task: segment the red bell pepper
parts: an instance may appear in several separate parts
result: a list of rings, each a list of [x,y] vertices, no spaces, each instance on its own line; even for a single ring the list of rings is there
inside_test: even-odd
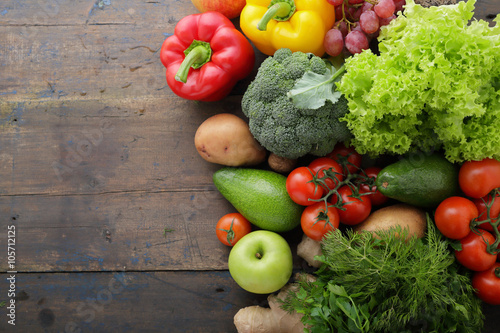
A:
[[[175,27],[174,34],[165,40],[160,51],[160,60],[166,68],[166,77],[168,85],[176,95],[186,99],[202,101],[217,101],[227,96],[238,81],[248,76],[253,69],[255,61],[255,55],[253,47],[243,34],[237,30],[231,21],[219,12],[211,11],[205,13],[188,15],[180,20]]]

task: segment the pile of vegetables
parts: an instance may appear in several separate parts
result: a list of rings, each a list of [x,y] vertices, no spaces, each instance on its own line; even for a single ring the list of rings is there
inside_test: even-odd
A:
[[[322,246],[324,255],[319,259],[323,264],[315,274],[318,278],[313,283],[303,278],[298,280],[299,288],[297,292],[289,293],[283,303],[284,309],[303,314],[303,322],[310,332],[440,332],[478,332],[482,326],[482,315],[479,300],[474,297],[474,292],[468,277],[455,262],[452,254],[430,220],[425,238],[406,238],[407,233],[403,230],[398,236],[392,231],[380,231],[375,235],[371,233],[358,233],[350,231],[344,234],[339,230],[329,233],[325,238]]]
[[[500,305],[500,66],[500,15],[492,28],[485,21],[471,21],[476,0],[466,0],[453,5],[422,7],[417,0],[312,0],[247,1],[240,15],[241,33],[217,12],[198,13],[180,22],[175,35],[165,41],[161,53],[171,91],[184,98],[208,102],[223,99],[237,82],[250,74],[255,59],[251,44],[267,56],[242,96],[241,107],[244,119],[232,114],[220,114],[204,120],[195,135],[195,146],[204,160],[226,166],[214,173],[214,185],[237,210],[220,218],[215,229],[218,239],[227,246],[245,277],[232,275],[237,283],[249,292],[269,293],[269,307],[253,306],[239,310],[234,319],[238,332],[479,332],[483,325],[481,302]],[[291,231],[300,224],[303,238],[296,251],[312,267],[308,274],[301,272],[291,280],[292,262],[288,245],[281,245],[284,260],[275,257],[275,273],[263,265],[264,248],[280,253],[263,239],[253,245],[249,235],[264,229],[268,238],[287,244],[278,233]],[[273,274],[284,273],[270,286],[256,285],[251,276],[257,261],[267,281]],[[247,263],[240,247],[255,247],[257,252]],[[213,15],[210,34],[202,32],[208,21],[204,14]],[[216,37],[227,35],[228,46]]]

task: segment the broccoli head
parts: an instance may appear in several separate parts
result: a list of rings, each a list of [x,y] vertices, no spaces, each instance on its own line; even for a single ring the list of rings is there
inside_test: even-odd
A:
[[[242,111],[248,117],[250,130],[257,141],[269,151],[279,156],[294,159],[310,154],[317,156],[323,156],[332,151],[336,143],[346,141],[351,135],[345,122],[339,121],[348,111],[347,100],[342,96],[335,104],[327,99],[324,105],[316,109],[297,108],[287,94],[307,71],[322,75],[326,73],[327,67],[325,60],[310,53],[293,52],[289,49],[283,48],[276,51],[274,55],[265,59],[260,66],[255,78],[248,87],[242,99]]]

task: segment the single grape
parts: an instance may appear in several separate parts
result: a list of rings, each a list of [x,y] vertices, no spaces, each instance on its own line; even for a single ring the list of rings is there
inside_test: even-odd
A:
[[[338,6],[342,4],[344,0],[327,0],[327,2],[334,6]]]
[[[378,38],[378,37],[380,33],[380,29],[377,30],[377,31],[371,34],[366,34],[367,38],[369,42],[370,43],[372,39],[374,39]]]
[[[356,30],[352,30],[352,31],[348,33],[345,39],[345,45],[348,51],[353,54],[360,53],[364,50],[369,48],[369,42],[367,37],[362,31]]]
[[[348,0],[348,2],[350,5],[354,5],[363,3],[365,0]]]
[[[376,14],[381,18],[387,18],[394,14],[395,10],[395,4],[393,0],[379,0],[379,2],[373,7]]]
[[[351,27],[351,31],[358,31],[363,32],[363,31],[360,26],[359,23],[360,22],[353,22],[355,23],[351,24],[350,29]]]
[[[366,11],[361,14],[359,21],[360,26],[363,31],[368,34],[372,34],[378,31],[380,25],[379,24],[379,19],[377,15],[374,11]]]
[[[362,12],[363,12],[367,11],[372,10],[374,5],[372,3],[368,2],[364,2],[362,6],[361,5]],[[404,1],[406,0],[401,0]]]
[[[344,47],[344,38],[341,31],[339,29],[333,28],[326,33],[324,40],[324,44],[325,50],[327,54],[334,57],[340,55]]]
[[[358,15],[358,9],[357,7],[349,6],[344,10],[345,12],[346,17],[352,22],[356,22],[359,18],[360,12]]]
[[[406,5],[406,0],[393,0],[395,5],[395,11],[396,13],[403,10],[403,6]]]
[[[349,31],[348,26],[345,20],[341,20],[343,21],[337,21],[337,22],[334,26],[339,30],[341,31],[343,37],[345,38],[345,37]]]
[[[335,18],[336,20],[340,20],[343,19],[343,9],[344,5],[340,5],[335,7]]]
[[[396,15],[394,14],[389,17],[387,18],[379,18],[379,22],[380,26],[384,26],[389,24],[392,20],[396,18]]]

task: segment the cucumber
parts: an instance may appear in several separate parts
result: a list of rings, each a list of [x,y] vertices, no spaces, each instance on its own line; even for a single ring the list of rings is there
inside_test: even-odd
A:
[[[234,207],[241,214],[254,225],[262,229],[277,232],[284,232],[292,230],[299,225],[302,212],[304,207],[297,204],[291,200],[286,190],[286,177],[278,173],[266,170],[248,168],[224,167],[213,173],[213,180],[215,185],[219,191]]]
[[[418,154],[412,154],[398,161],[383,168],[378,175],[375,183],[379,191],[384,195],[390,198],[412,205],[425,208],[434,208],[442,201],[448,197],[459,194],[458,175],[458,167],[444,158],[444,156],[438,153],[427,154],[423,153]]]

